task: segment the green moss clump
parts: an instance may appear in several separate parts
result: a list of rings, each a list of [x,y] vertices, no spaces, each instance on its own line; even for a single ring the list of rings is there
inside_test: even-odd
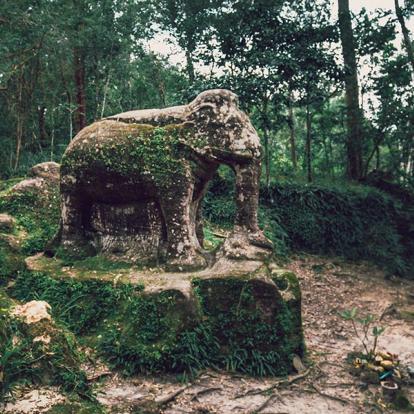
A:
[[[297,325],[300,320],[295,313],[297,309],[288,305],[280,296],[269,317],[268,310],[258,304],[255,283],[246,278],[225,278],[223,279],[193,280],[193,285],[200,304],[199,317],[190,323],[183,323],[185,315],[177,313],[177,298],[172,298],[167,291],[159,296],[139,296],[129,303],[121,318],[110,322],[101,335],[105,338],[101,344],[101,348],[111,363],[127,374],[142,372],[149,373],[166,371],[194,373],[203,368],[212,367],[241,372],[256,376],[287,374],[292,369],[291,362],[294,354],[303,355],[304,349],[302,330]]]
[[[10,246],[7,240],[2,238],[2,235],[0,235],[0,286],[6,283],[9,278],[14,276],[18,274],[18,272],[23,270],[25,266],[24,261],[24,257],[15,250]]]
[[[273,269],[270,276],[280,291],[291,316],[291,322],[293,329],[290,329],[286,334],[291,342],[297,344],[297,354],[302,356],[305,352],[304,338],[302,326],[301,297],[301,291],[298,278],[293,272],[287,271],[284,269]]]
[[[20,178],[16,177],[18,178],[13,178],[6,180],[0,180],[0,193],[10,189],[13,186],[24,179],[25,178]]]
[[[0,285],[5,283],[8,279],[16,276],[17,272],[24,268],[24,259],[26,255],[30,255],[42,251],[49,239],[53,236],[57,229],[60,215],[59,206],[59,198],[57,186],[45,184],[41,189],[35,190],[11,190],[12,185],[16,184],[15,180],[9,180],[5,182],[1,182],[0,201],[0,213],[7,213],[15,218],[17,225],[11,234],[0,234]]]
[[[92,402],[83,400],[84,401],[73,401],[65,403],[60,403],[55,405],[47,411],[47,414],[104,414],[107,412],[100,404],[96,402]]]
[[[103,330],[101,343],[98,345],[101,351],[112,365],[120,369],[128,376],[136,373],[179,372],[193,372],[203,367],[205,362],[198,353],[208,353],[205,348],[202,352],[198,347],[208,347],[207,343],[201,344],[200,340],[203,335],[197,328],[197,321],[184,305],[181,295],[175,291],[164,291],[159,294],[151,295],[139,295],[131,299],[113,320],[109,321]],[[193,347],[186,346],[191,342]]]

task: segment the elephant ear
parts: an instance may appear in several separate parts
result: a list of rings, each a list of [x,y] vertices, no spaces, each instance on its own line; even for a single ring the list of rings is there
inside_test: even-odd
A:
[[[197,125],[203,125],[213,123],[217,123],[216,119],[217,117],[218,109],[216,104],[209,102],[202,102],[192,108],[190,113],[187,119],[193,122]]]

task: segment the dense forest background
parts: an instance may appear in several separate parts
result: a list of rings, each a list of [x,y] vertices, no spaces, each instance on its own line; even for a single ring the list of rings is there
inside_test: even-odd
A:
[[[394,9],[369,12],[363,9],[356,15],[349,11],[348,0],[331,1],[231,0],[103,0],[99,1],[79,0],[3,0],[0,5],[0,109],[2,116],[0,127],[0,177],[20,175],[36,162],[59,159],[67,144],[82,127],[104,116],[131,109],[168,106],[186,103],[203,89],[220,87],[229,88],[238,94],[243,107],[253,119],[263,141],[265,150],[263,179],[267,182],[284,177],[311,181],[316,179],[333,180],[345,177],[358,181],[374,170],[385,171],[401,184],[412,187],[414,171],[413,45],[407,23],[414,12],[414,2],[394,0]],[[154,53],[146,46],[151,39],[166,39],[179,47],[186,60],[175,67],[164,57]]]

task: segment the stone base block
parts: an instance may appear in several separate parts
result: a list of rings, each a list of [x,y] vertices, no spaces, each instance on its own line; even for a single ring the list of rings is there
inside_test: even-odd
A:
[[[85,337],[110,364],[128,374],[161,372],[166,371],[191,373],[204,368],[213,367],[260,376],[267,375],[283,375],[292,370],[292,360],[295,355],[302,356],[304,351],[301,317],[301,298],[299,285],[296,277],[293,273],[259,262],[238,262],[222,261],[215,264],[213,268],[193,273],[168,273],[153,269],[141,270],[131,267],[114,267],[115,263],[79,262],[64,267],[59,260],[38,256],[27,259],[29,271],[19,277],[13,289],[15,297],[26,301],[34,297],[48,301],[56,310],[71,303],[70,309],[62,313],[63,322],[76,333]]]

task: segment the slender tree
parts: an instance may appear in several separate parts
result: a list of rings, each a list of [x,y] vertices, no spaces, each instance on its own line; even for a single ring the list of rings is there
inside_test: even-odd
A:
[[[401,7],[400,8],[399,0],[394,0],[396,16],[400,25],[403,36],[405,49],[406,49],[407,55],[413,70],[413,75],[414,73],[414,52],[412,42],[410,38],[410,34],[405,22],[404,13]]]
[[[347,174],[350,179],[357,180],[361,178],[363,170],[362,145],[362,115],[359,104],[359,90],[356,58],[355,49],[355,43],[349,6],[349,0],[338,0],[338,10],[340,34],[344,64],[345,86],[345,90],[347,113],[347,126],[348,130],[347,147]]]
[[[290,89],[288,99],[288,124],[290,132],[290,148],[291,160],[294,171],[298,170],[297,169],[297,159],[296,136],[296,129],[294,111],[294,101],[292,92]]]

